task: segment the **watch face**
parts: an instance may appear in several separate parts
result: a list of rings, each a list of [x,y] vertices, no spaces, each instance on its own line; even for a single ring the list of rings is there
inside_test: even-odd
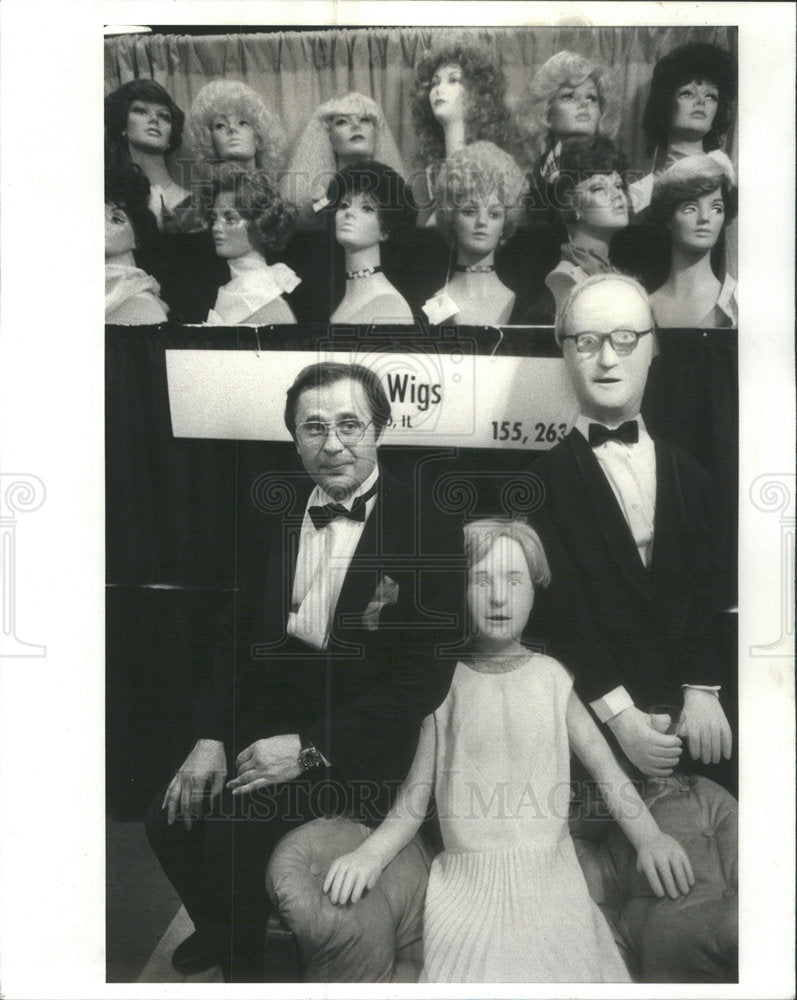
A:
[[[305,770],[308,770],[321,765],[322,761],[321,755],[315,747],[311,746],[302,750],[300,755],[301,763]]]

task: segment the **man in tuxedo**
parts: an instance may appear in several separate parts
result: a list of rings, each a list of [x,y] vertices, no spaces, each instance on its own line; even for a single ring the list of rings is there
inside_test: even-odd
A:
[[[683,705],[686,738],[692,759],[715,764],[731,755],[731,731],[720,701],[720,671],[713,640],[713,592],[710,566],[711,504],[707,474],[687,454],[649,436],[639,412],[648,374],[656,349],[654,324],[646,293],[635,280],[616,274],[600,274],[575,287],[557,318],[555,330],[580,407],[580,415],[568,436],[532,466],[544,485],[542,521],[566,552],[566,576],[541,596],[538,619],[546,625],[551,649],[574,673],[576,689],[614,736],[630,762],[646,776],[669,775],[681,756],[682,739],[651,724],[649,712],[656,704]]]
[[[463,626],[464,584],[461,531],[378,465],[378,447],[391,410],[378,376],[362,366],[320,362],[303,370],[288,391],[284,416],[306,474],[266,474],[253,486],[249,515],[239,523],[237,594],[219,629],[212,679],[198,706],[196,743],[148,814],[147,831],[153,848],[197,928],[174,952],[172,963],[184,975],[220,964],[227,981],[258,981],[263,979],[263,945],[267,912],[263,874],[271,851],[284,832],[321,814],[342,813],[374,824],[383,817],[412,760],[421,720],[441,703],[447,691]]]

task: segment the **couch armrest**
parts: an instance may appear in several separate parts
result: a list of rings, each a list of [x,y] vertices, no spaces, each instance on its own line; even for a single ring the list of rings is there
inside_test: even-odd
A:
[[[267,891],[280,916],[296,937],[304,961],[306,981],[319,982],[371,982],[416,981],[422,964],[422,926],[425,891],[431,858],[420,837],[416,837],[385,869],[375,887],[356,904],[343,907],[334,906],[322,891],[323,880],[333,860],[357,847],[369,834],[368,828],[342,816],[315,820],[295,829],[283,837],[273,852],[266,873]]]

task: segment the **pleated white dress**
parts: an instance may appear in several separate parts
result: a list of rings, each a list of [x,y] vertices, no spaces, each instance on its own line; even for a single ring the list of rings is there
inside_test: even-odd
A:
[[[474,664],[458,663],[446,701],[435,713],[435,790],[445,849],[433,862],[426,895],[423,982],[626,982],[631,981],[605,918],[589,895],[567,826],[570,781],[566,708],[572,685],[570,675],[555,659],[531,654],[503,673],[483,672]]]

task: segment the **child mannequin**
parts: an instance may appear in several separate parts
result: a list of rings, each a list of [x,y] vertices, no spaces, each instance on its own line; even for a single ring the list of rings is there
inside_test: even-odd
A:
[[[414,764],[387,818],[357,850],[334,861],[323,884],[333,903],[357,902],[385,867],[418,830],[434,787],[445,848],[432,864],[426,896],[423,982],[618,982],[630,979],[605,919],[589,895],[567,827],[570,746],[598,781],[610,811],[638,851],[638,864],[657,896],[686,894],[695,880],[687,856],[678,843],[659,829],[573,690],[570,675],[558,662],[525,649],[518,640],[533,605],[535,584],[544,586],[551,578],[539,537],[524,521],[476,521],[464,529],[469,566],[469,607],[475,633],[472,655],[458,664],[445,702],[423,722]]]

